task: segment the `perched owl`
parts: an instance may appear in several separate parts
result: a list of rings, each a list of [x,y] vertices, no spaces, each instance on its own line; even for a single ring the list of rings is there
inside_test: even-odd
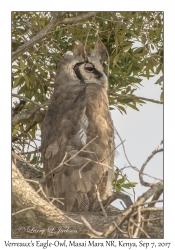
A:
[[[54,204],[64,211],[95,211],[99,205],[97,197],[97,191],[101,200],[106,199],[111,193],[111,182],[113,177],[114,155],[114,136],[113,123],[110,115],[108,99],[107,93],[108,83],[107,77],[103,71],[102,64],[105,58],[106,54],[105,48],[101,43],[97,43],[89,58],[86,54],[83,44],[76,45],[73,56],[69,54],[60,62],[55,79],[54,91],[50,106],[42,124],[42,133],[41,148],[45,174],[45,179],[44,188],[46,193],[51,200],[54,198]]]

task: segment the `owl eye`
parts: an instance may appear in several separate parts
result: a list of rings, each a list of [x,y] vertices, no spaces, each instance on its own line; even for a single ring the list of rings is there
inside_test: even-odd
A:
[[[88,63],[86,63],[85,66],[84,66],[87,71],[92,72],[94,71],[94,66],[92,64]]]

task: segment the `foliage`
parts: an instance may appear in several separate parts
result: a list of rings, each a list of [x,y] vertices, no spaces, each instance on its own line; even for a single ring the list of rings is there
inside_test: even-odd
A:
[[[125,173],[123,176],[122,174],[118,168],[116,168],[114,174],[114,178],[112,182],[112,186],[114,191],[121,192],[121,191],[126,192],[125,189],[129,189],[134,188],[137,184],[137,182],[129,182]],[[122,178],[119,178],[120,177]]]
[[[126,113],[126,106],[138,111],[138,106],[145,103],[143,99],[132,96],[137,88],[141,86],[142,79],[145,77],[148,79],[163,72],[163,12],[99,12],[93,16],[80,21],[75,19],[82,16],[85,12],[65,12],[58,23],[48,32],[44,38],[38,40],[33,46],[29,46],[25,52],[20,54],[12,65],[12,92],[22,96],[41,104],[47,102],[52,95],[53,91],[54,77],[58,63],[67,51],[72,51],[76,42],[79,41],[86,45],[87,51],[93,48],[96,41],[100,39],[107,49],[108,55],[104,67],[109,80],[109,101],[111,109],[117,108],[122,113]],[[49,12],[12,12],[12,52],[15,53],[24,45],[45,29],[53,19],[55,13]],[[36,145],[36,131],[40,130],[41,123],[30,121],[23,123],[17,123],[13,128],[13,147],[21,152],[26,150],[26,145],[33,145],[34,148],[39,148]],[[35,104],[27,100],[21,112],[25,110],[32,110],[35,106]],[[32,160],[33,163],[37,163],[40,154],[36,151]],[[155,84],[159,84],[162,91],[164,90],[162,86],[163,78],[161,75],[159,79]],[[72,23],[66,24],[61,20],[75,18]],[[19,100],[13,102],[13,109],[18,106]],[[163,91],[160,95],[160,100],[163,101]],[[32,154],[27,154],[30,161]]]

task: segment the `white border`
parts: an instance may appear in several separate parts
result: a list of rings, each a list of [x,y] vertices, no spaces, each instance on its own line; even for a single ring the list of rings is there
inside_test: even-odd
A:
[[[174,43],[174,27],[175,23],[174,16],[174,6],[173,1],[166,2],[154,0],[140,1],[107,1],[106,3],[102,1],[99,2],[95,1],[64,1],[64,3],[57,1],[25,1],[19,0],[17,1],[12,0],[8,1],[1,1],[1,16],[0,14],[1,32],[0,46],[1,54],[0,64],[1,76],[1,99],[0,112],[1,116],[0,129],[1,147],[0,145],[1,163],[1,179],[0,183],[1,187],[1,207],[0,205],[1,225],[0,230],[2,249],[4,249],[4,240],[9,240],[12,242],[26,242],[26,240],[11,240],[11,186],[11,137],[10,133],[11,127],[11,73],[11,12],[16,10],[21,11],[45,11],[49,10],[68,11],[72,10],[79,11],[92,11],[96,10],[103,11],[164,11],[165,23],[164,27],[165,31],[165,85],[164,132],[165,138],[165,163],[164,167],[165,177],[165,229],[164,240],[158,240],[158,241],[175,243],[174,230],[175,215],[174,208],[174,199],[175,157],[175,150],[174,143],[175,137],[174,133],[175,127],[175,90],[175,85],[174,74],[175,70]],[[169,249],[173,249],[172,245]]]

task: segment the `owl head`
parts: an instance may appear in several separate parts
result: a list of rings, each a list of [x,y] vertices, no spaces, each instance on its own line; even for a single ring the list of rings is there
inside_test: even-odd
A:
[[[104,62],[106,55],[106,49],[101,43],[97,42],[94,49],[91,53],[90,56],[87,56],[84,46],[80,43],[75,47],[73,55],[69,54],[67,54],[63,60],[60,63],[58,67],[57,74],[55,78],[55,87],[66,85],[89,84],[98,84],[103,87],[107,89],[108,85],[108,81],[106,76],[104,72],[103,71],[102,63]]]

